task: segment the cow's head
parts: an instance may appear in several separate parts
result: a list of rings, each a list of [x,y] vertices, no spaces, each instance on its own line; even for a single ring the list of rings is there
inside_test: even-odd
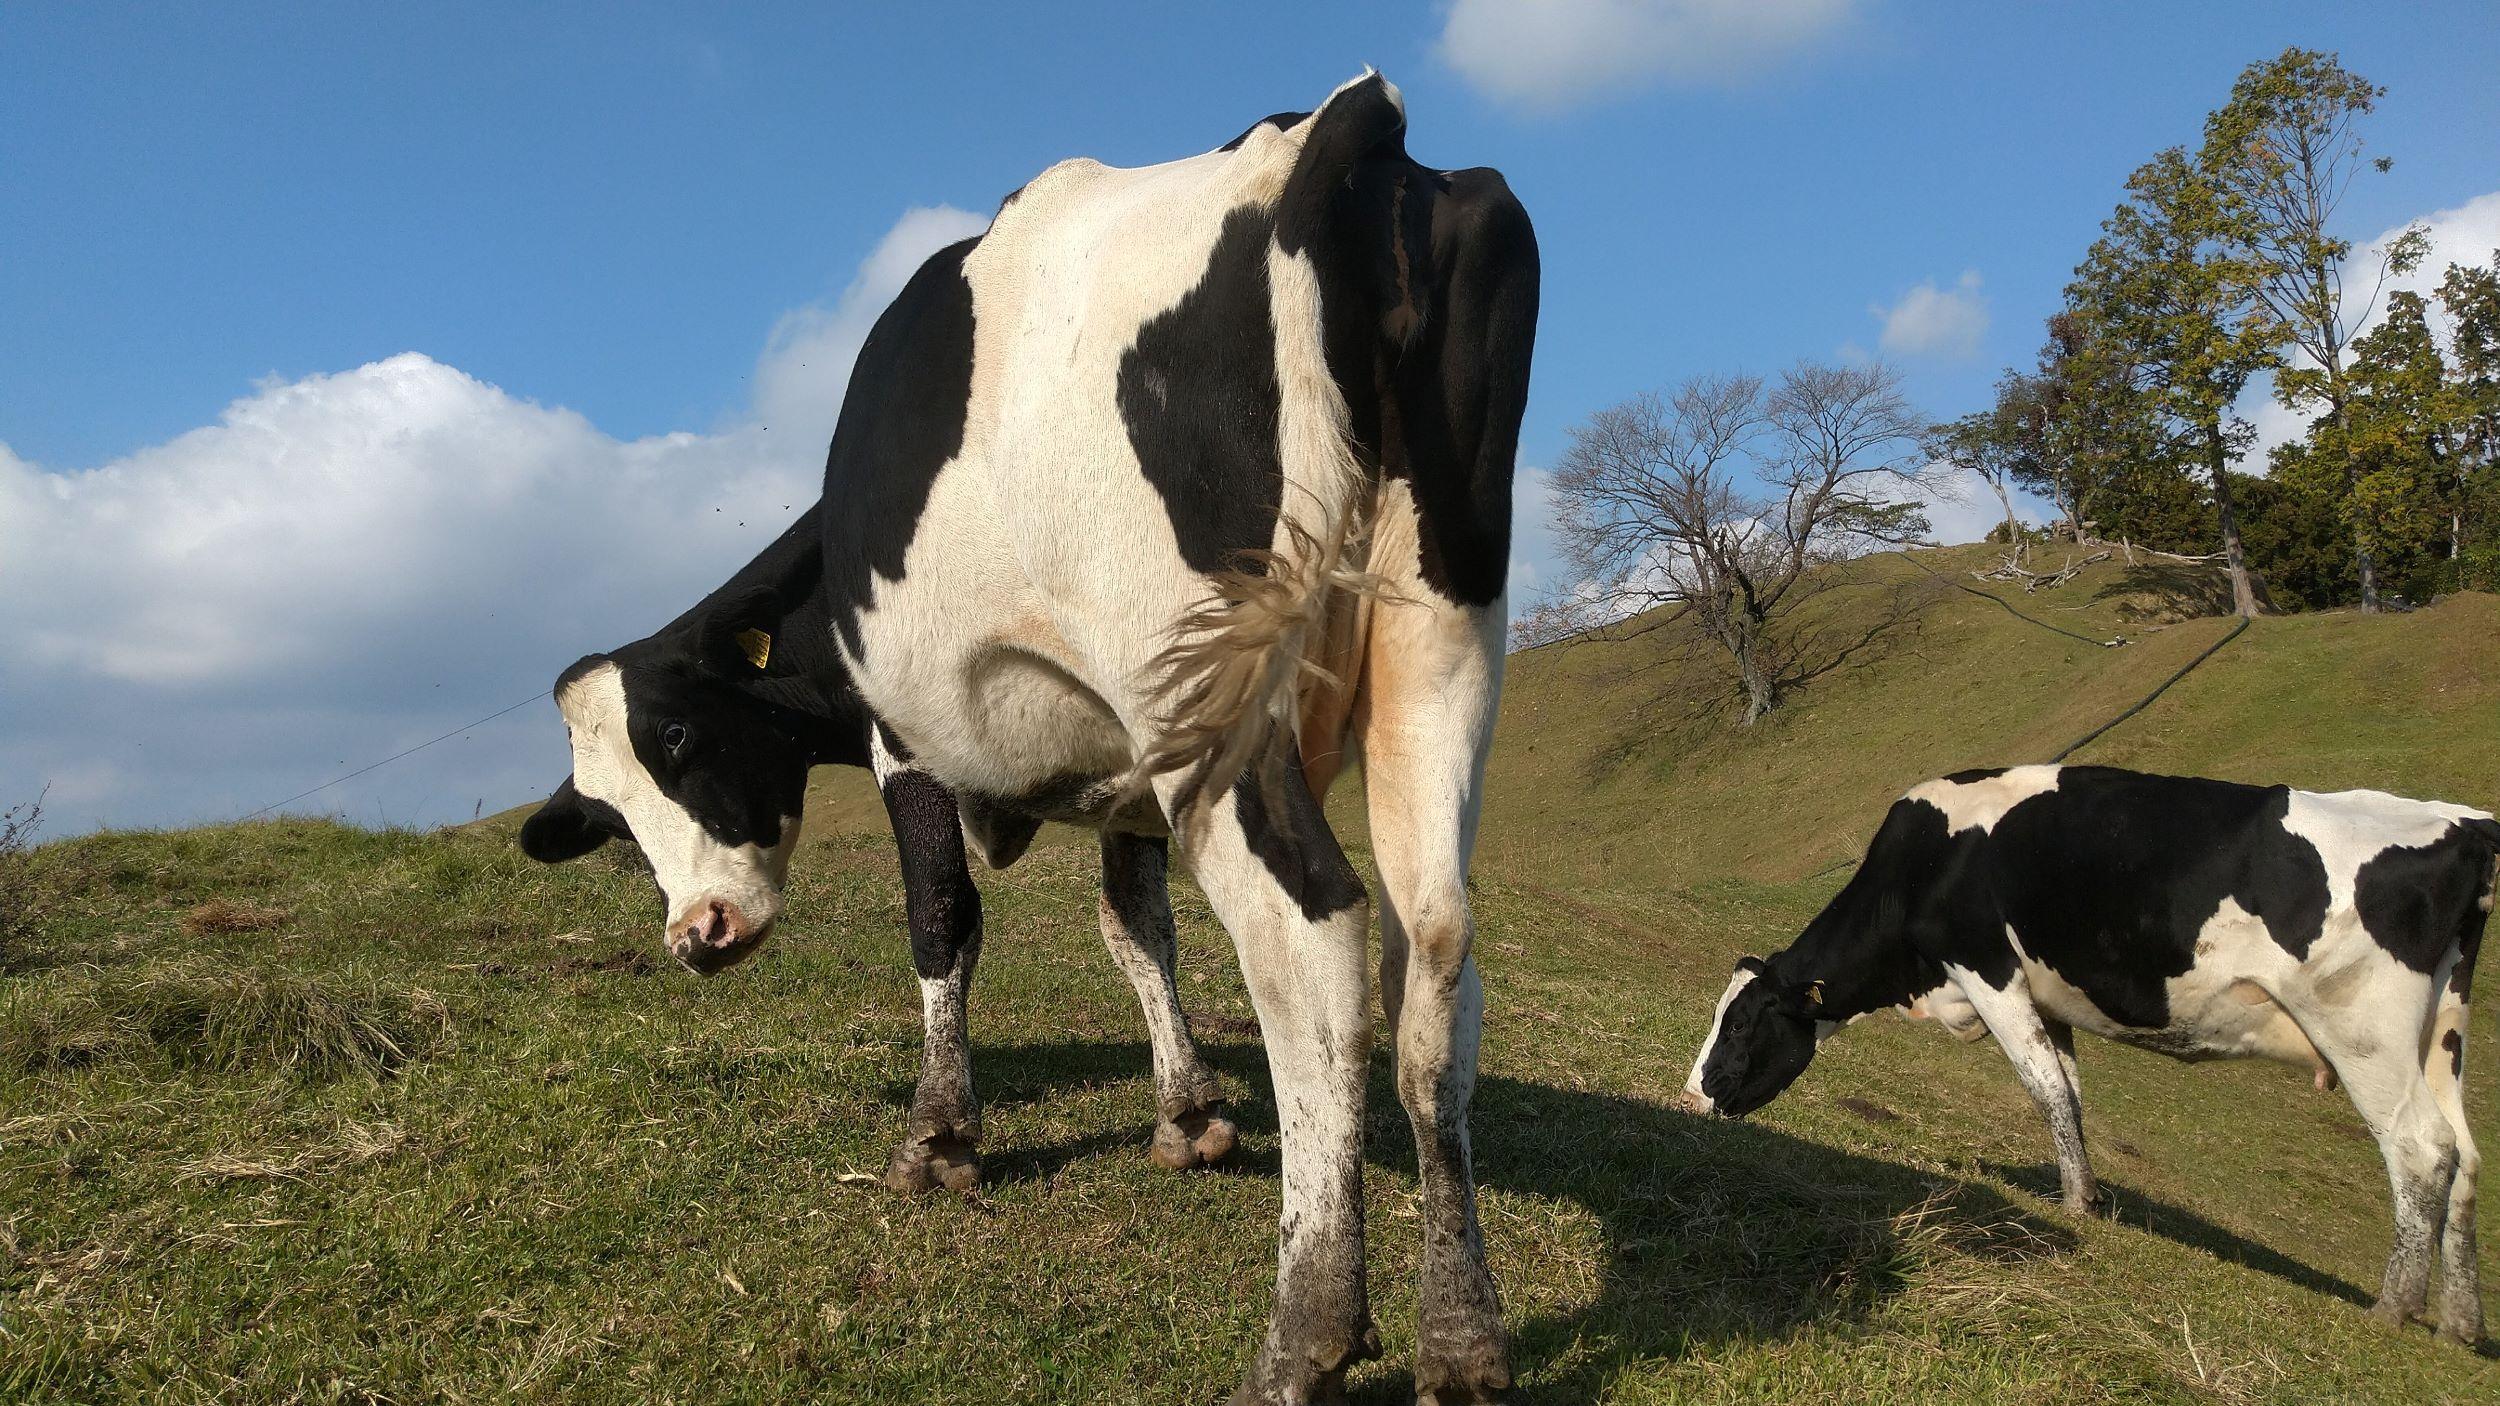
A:
[[[1760,957],[1741,958],[1718,1004],[1712,1028],[1689,1074],[1681,1103],[1689,1111],[1741,1117],[1764,1105],[1791,1084],[1808,1066],[1821,1039],[1836,1026],[1821,1015],[1821,982],[1799,984],[1789,981]]]
[[[755,951],[780,915],[787,864],[797,838],[811,753],[772,706],[738,686],[762,672],[756,633],[728,617],[702,629],[645,640],[612,654],[588,656],[564,672],[553,691],[570,736],[574,772],[522,826],[520,845],[534,859],[552,864],[579,857],[615,836],[637,843],[652,868],[668,909],[663,942],[671,954],[697,973],[716,973]]]

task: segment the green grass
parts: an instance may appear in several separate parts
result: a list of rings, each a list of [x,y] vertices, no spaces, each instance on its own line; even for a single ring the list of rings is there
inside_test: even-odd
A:
[[[899,1201],[875,1186],[917,1073],[918,1016],[893,855],[855,778],[825,776],[785,931],[751,964],[704,982],[657,961],[657,898],[626,852],[546,870],[512,849],[508,821],[422,836],[291,821],[167,834],[99,834],[38,849],[14,877],[44,897],[45,918],[0,977],[0,1400],[1212,1401],[1229,1390],[1265,1321],[1277,1208],[1275,1112],[1229,944],[1186,884],[1178,894],[1186,1003],[1240,1110],[1246,1145],[1237,1170],[1173,1175],[1146,1159],[1153,1102],[1141,1021],[1094,935],[1092,848],[1062,833],[985,886],[989,935],[973,1019],[988,1138],[980,1197]],[[1930,771],[2051,751],[2148,688],[2219,628],[2193,619],[2111,653],[2057,640],[1964,595],[1942,607],[1915,648],[1831,683],[1751,735],[1710,728],[1623,746],[1620,705],[1589,650],[1541,651],[1516,661],[1476,891],[1490,1018],[1475,1125],[1487,1231],[1529,1402],[2487,1400],[2500,1396],[2500,1364],[2365,1319],[2388,1237],[2385,1175],[2347,1102],[2274,1065],[2181,1066],[2102,1044],[2083,1049],[2088,1130],[2118,1215],[2084,1222],[2056,1211],[2045,1136],[1999,1052],[1886,1018],[1847,1032],[1787,1096],[1745,1124],[1693,1119],[1668,1108],[1733,955],[1781,945],[1840,879],[1814,873],[1858,845],[1890,795]],[[2495,602],[2469,597],[2412,617],[2266,620],[2092,757],[2495,801]],[[1387,1358],[1356,1373],[1357,1401],[1402,1401],[1411,1346],[1416,1190],[1403,1118],[1376,1059],[1370,1120],[1370,1263]],[[2114,624],[2110,574],[2026,610]],[[2468,1074],[2474,1119],[2499,1146],[2493,1077]],[[1352,782],[1331,807],[1360,834]],[[2486,1000],[2475,1048],[2496,1049]]]

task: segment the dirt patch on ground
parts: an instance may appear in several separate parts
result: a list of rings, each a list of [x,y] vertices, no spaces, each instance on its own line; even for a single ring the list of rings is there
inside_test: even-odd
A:
[[[1845,1096],[1834,1100],[1837,1107],[1867,1122],[1879,1124],[1897,1122],[1901,1115],[1878,1103],[1854,1096]]]
[[[660,963],[647,952],[637,949],[622,949],[602,955],[586,955],[561,958],[549,969],[558,976],[574,976],[600,974],[618,974],[634,976],[649,976],[661,970]]]
[[[212,899],[199,904],[182,914],[178,921],[181,931],[191,937],[271,931],[281,928],[291,921],[292,915],[287,909],[240,900]]]

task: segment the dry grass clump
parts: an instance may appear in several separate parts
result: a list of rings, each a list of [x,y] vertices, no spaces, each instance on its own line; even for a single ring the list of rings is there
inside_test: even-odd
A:
[[[155,1053],[177,1065],[226,1070],[270,1065],[314,1078],[361,1070],[386,1071],[421,1055],[449,1028],[448,1013],[439,999],[423,991],[394,992],[319,975],[167,965],[135,971],[85,969],[10,994],[0,1009],[0,1066],[27,1073],[76,1068]]]
[[[241,900],[215,898],[199,904],[182,914],[178,921],[181,930],[185,935],[194,937],[267,931],[283,927],[293,916],[287,909]]]
[[[409,1139],[405,1129],[395,1123],[342,1121],[334,1138],[282,1155],[263,1152],[220,1151],[183,1167],[178,1180],[278,1180],[303,1181],[321,1173],[380,1160],[400,1150]]]

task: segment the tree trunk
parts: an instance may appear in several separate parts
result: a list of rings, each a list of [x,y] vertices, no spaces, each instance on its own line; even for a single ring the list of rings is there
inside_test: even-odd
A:
[[[2366,546],[2357,546],[2355,550],[2355,561],[2360,587],[2360,610],[2364,613],[2377,613],[2381,608],[2373,555]]]
[[[1999,499],[2004,511],[2009,554],[2017,560],[2021,559],[2024,544],[2010,496],[2001,482],[1991,480],[1991,485]]]
[[[2234,614],[2244,618],[2255,618],[2259,610],[2245,562],[2243,543],[2236,517],[2228,471],[2227,452],[2218,423],[2208,427],[2208,454],[2234,605]]]
[[[1750,727],[1776,706],[1776,691],[1772,681],[1750,658],[1742,666],[1741,670],[1747,697],[1746,707],[1741,719],[1741,726]]]
[[[1750,727],[1775,706],[1777,701],[1775,681],[1762,663],[1760,635],[1755,625],[1740,614],[1732,622],[1723,639],[1738,668],[1746,703],[1740,722],[1741,726]]]

